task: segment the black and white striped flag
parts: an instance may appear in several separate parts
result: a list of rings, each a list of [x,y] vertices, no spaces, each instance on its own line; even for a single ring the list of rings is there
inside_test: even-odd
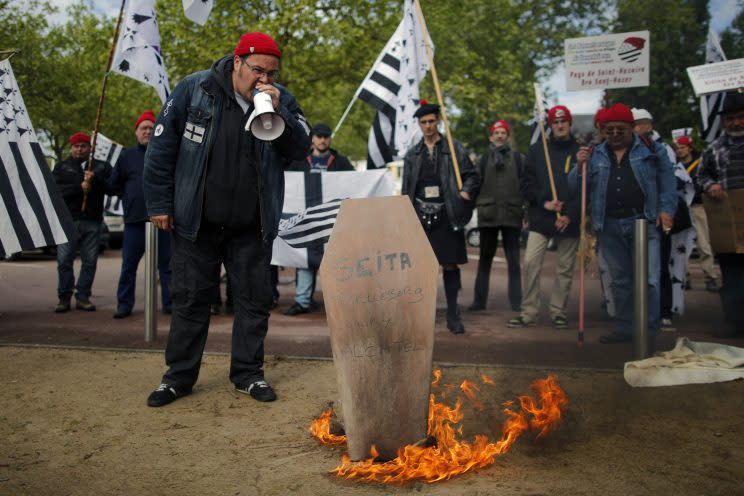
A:
[[[541,134],[539,123],[542,119],[546,133],[546,137],[550,135],[550,129],[547,123],[547,102],[538,83],[534,83],[535,103],[531,128],[530,146],[541,140],[540,134]]]
[[[309,268],[319,267],[323,254],[324,246],[330,237],[342,200],[348,198],[366,198],[392,195],[394,186],[390,173],[384,169],[370,171],[318,172],[285,172],[285,191],[284,206],[278,234],[273,246],[272,264],[288,267]]]
[[[372,124],[368,141],[368,169],[384,167],[386,163],[403,157],[406,151],[420,136],[420,130],[412,117],[420,102],[419,84],[429,69],[429,65],[425,46],[425,39],[433,49],[430,38],[419,23],[412,0],[406,0],[404,4],[404,14],[400,24],[386,45],[358,90],[356,96],[376,109],[377,113]]]
[[[707,143],[711,143],[720,136],[722,131],[721,120],[719,112],[723,107],[723,103],[725,98],[725,92],[711,94],[700,97],[700,106],[702,118],[702,129],[701,136]],[[713,30],[709,30],[706,47],[706,64],[720,62],[727,60],[716,34]]]
[[[0,62],[0,258],[25,250],[61,244],[77,236],[70,214],[56,186],[32,125],[8,59]]]
[[[100,133],[98,133],[96,142],[95,159],[108,163],[112,168],[116,166],[117,160],[124,147],[118,143],[114,142]],[[105,195],[104,200],[104,211],[110,214],[124,216],[122,201],[118,196]]]

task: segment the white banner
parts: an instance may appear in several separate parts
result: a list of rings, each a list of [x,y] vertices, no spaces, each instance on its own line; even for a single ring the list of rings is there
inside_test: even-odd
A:
[[[285,195],[283,212],[278,235],[273,244],[272,264],[285,267],[316,268],[320,265],[324,247],[330,236],[342,200],[349,198],[362,198],[391,196],[393,192],[393,180],[387,168],[369,171],[317,172],[285,172]],[[369,215],[384,215],[384,212],[370,212]]]
[[[687,68],[687,72],[694,90],[696,96],[744,88],[744,59],[736,59],[727,61],[715,63],[711,63]]]
[[[649,86],[649,69],[650,35],[649,31],[640,31],[581,38],[566,39],[564,43],[566,74],[566,85],[568,91]]]

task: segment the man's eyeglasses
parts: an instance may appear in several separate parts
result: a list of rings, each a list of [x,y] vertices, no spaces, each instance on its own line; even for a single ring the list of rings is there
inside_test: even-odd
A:
[[[435,119],[427,119],[425,120],[421,120],[420,119],[419,124],[424,125],[429,125],[437,123],[437,120]]]
[[[252,72],[258,77],[266,76],[267,79],[271,80],[275,80],[279,75],[279,70],[268,71],[260,67],[249,64],[243,59],[241,59],[242,63],[251,69]]]
[[[626,133],[627,132],[627,128],[623,127],[605,127],[604,130],[605,134],[610,135],[622,135]]]

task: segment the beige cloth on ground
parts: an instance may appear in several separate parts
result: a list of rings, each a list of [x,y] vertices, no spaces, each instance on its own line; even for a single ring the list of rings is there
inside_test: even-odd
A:
[[[658,353],[652,358],[624,363],[624,377],[627,383],[634,387],[648,387],[721,382],[744,378],[744,348],[714,343],[700,342],[694,342],[680,336],[672,350]]]

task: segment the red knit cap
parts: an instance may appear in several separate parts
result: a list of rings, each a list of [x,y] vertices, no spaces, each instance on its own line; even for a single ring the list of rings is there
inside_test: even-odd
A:
[[[152,110],[147,110],[142,113],[137,120],[135,124],[134,129],[136,130],[142,122],[148,120],[152,122],[154,124],[156,120],[156,117]]]
[[[548,123],[553,124],[557,118],[564,118],[572,125],[572,117],[570,112],[568,108],[562,105],[557,105],[550,109],[548,113]]]
[[[505,129],[508,135],[512,134],[511,133],[509,125],[504,120],[500,120],[492,124],[489,130],[489,135],[494,133],[493,132],[498,128]]]
[[[605,111],[603,118],[605,123],[612,122],[626,122],[632,124],[634,123],[634,119],[632,111],[629,107],[621,103],[617,103]]]
[[[606,118],[605,117],[607,109],[603,107],[601,107],[596,113],[594,117],[594,122],[595,128],[598,124],[600,128],[604,127],[606,122]]]
[[[681,136],[675,139],[675,141],[677,145],[684,145],[690,147],[694,146],[693,145],[693,139],[688,136]]]
[[[246,55],[261,54],[275,56],[280,59],[282,54],[273,38],[266,34],[258,32],[248,32],[241,37],[235,49],[234,54],[240,56]]]
[[[74,134],[69,138],[69,140],[71,145],[74,145],[80,143],[86,143],[90,144],[91,140],[90,136],[87,134],[82,132],[78,132]]]

